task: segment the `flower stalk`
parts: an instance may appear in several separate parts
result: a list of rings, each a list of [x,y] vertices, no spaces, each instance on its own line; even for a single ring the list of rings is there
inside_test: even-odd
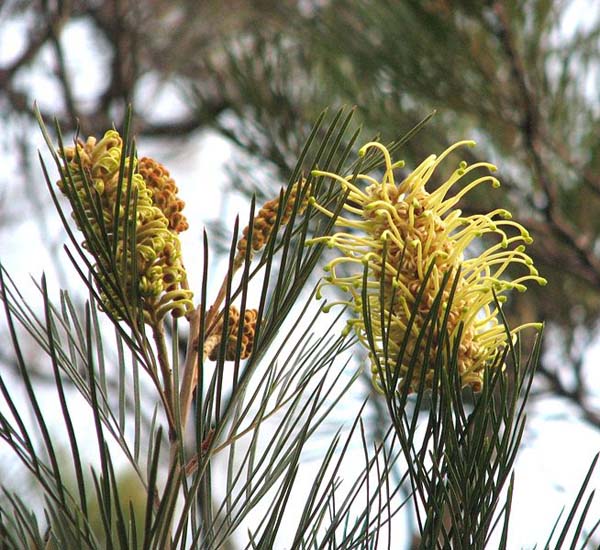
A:
[[[247,255],[251,260],[254,254],[264,248],[276,227],[279,215],[279,227],[284,226],[289,222],[295,207],[299,215],[303,213],[308,203],[307,193],[303,192],[304,178],[292,185],[284,205],[281,205],[281,197],[267,201],[259,210],[249,226],[243,229],[242,236],[238,242],[237,249],[231,268],[225,276],[215,299],[211,306],[205,312],[200,305],[189,317],[190,323],[190,334],[180,389],[181,422],[185,431],[193,394],[198,382],[198,350],[200,343],[200,331],[202,316],[204,316],[205,333],[202,347],[203,359],[215,360],[217,351],[223,335],[223,312],[220,308],[227,295],[229,283],[242,266]],[[246,359],[252,351],[258,310],[246,310],[242,333],[241,359]],[[231,360],[237,348],[237,337],[239,329],[239,311],[230,308],[230,323],[225,333],[228,340],[225,360]],[[299,194],[303,198],[296,207]],[[250,252],[246,251],[250,244]]]
[[[93,255],[96,262],[95,275],[102,307],[116,320],[122,320],[126,315],[136,319],[140,312],[144,320],[152,329],[163,386],[158,388],[164,404],[170,430],[170,440],[175,437],[175,408],[173,378],[165,341],[163,319],[168,312],[174,317],[189,315],[193,310],[192,293],[188,287],[178,234],[189,226],[181,211],[185,205],[177,196],[177,187],[164,167],[152,159],[131,157],[123,159],[124,143],[117,131],[109,130],[100,140],[90,137],[61,152],[64,158],[63,176],[57,184],[73,205],[73,216],[79,229],[84,233],[83,247]]]

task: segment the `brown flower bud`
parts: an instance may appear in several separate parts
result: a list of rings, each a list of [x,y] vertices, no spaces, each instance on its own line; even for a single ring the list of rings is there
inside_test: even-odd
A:
[[[279,198],[267,201],[261,208],[253,220],[252,231],[251,247],[254,252],[261,250],[267,242],[271,234],[276,221],[279,208]],[[286,225],[289,221],[291,217],[297,197],[298,193],[305,181],[303,178],[298,182],[294,183],[291,190],[283,212],[282,212],[280,224],[282,226]],[[245,254],[248,242],[249,227],[245,227],[243,231],[243,236],[239,241],[237,246],[238,250],[238,258],[243,258]],[[305,210],[308,203],[308,197],[306,193],[298,207],[298,213],[302,214]]]
[[[189,228],[188,222],[185,217],[181,212],[185,205],[184,201],[177,197],[178,189],[168,170],[160,163],[151,158],[145,157],[139,159],[138,170],[146,182],[146,187],[153,192],[153,202],[163,213],[169,222],[169,230],[179,233]]]
[[[257,309],[250,309],[245,311],[244,316],[239,359],[246,359],[251,355],[254,344],[254,339],[258,314]],[[230,306],[229,312],[227,333],[227,342],[225,356],[225,360],[230,361],[236,360],[236,353],[238,345],[240,314],[239,310],[234,306]],[[213,361],[217,360],[220,347],[220,343],[223,333],[223,317],[221,317],[216,326],[214,332],[219,337],[208,351],[208,358]]]

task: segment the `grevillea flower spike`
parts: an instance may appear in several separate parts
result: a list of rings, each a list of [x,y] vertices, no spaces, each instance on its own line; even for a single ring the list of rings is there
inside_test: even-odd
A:
[[[385,170],[380,180],[364,173],[354,178],[316,170],[313,175],[334,178],[347,194],[342,213],[336,220],[337,234],[312,240],[337,249],[341,254],[325,266],[328,275],[323,282],[341,290],[348,297],[328,305],[344,304],[354,312],[347,329],[353,330],[370,355],[372,380],[376,390],[381,392],[385,384],[382,378],[387,371],[398,377],[399,388],[408,382],[412,391],[417,388],[423,368],[430,369],[437,350],[438,336],[434,336],[433,345],[427,349],[426,340],[418,337],[441,289],[440,319],[447,313],[446,329],[452,338],[460,337],[457,364],[462,385],[481,390],[485,366],[493,363],[507,343],[507,334],[496,304],[506,301],[506,292],[510,290],[524,291],[526,282],[533,281],[545,286],[546,280],[539,275],[524,247],[533,241],[524,227],[512,220],[508,210],[497,209],[487,214],[464,216],[455,206],[470,191],[485,182],[499,188],[500,182],[488,173],[480,174],[481,170],[495,172],[496,166],[486,162],[471,164],[462,161],[443,184],[431,191],[425,188],[433,174],[450,153],[461,147],[474,145],[473,141],[461,141],[451,146],[439,156],[431,155],[398,184],[395,179],[395,171],[404,166],[403,161],[393,161],[388,150],[378,142],[367,143],[358,153],[363,157],[370,149],[379,149],[385,160]],[[443,286],[444,277],[456,277],[454,297],[448,305],[452,285]],[[509,267],[523,268],[526,273],[514,279],[508,278]],[[312,198],[313,206],[328,216],[334,214]],[[411,325],[410,321],[421,287],[423,292]],[[496,235],[496,242],[479,240],[485,234]],[[411,360],[414,364],[411,381],[405,379]],[[397,361],[404,338],[408,341],[403,356]],[[512,330],[513,335],[527,326],[540,326],[531,323]],[[432,371],[425,374],[426,384],[431,385]],[[366,269],[366,293],[362,292]],[[365,322],[364,311],[369,311],[369,319]]]
[[[154,325],[169,312],[176,317],[187,315],[193,310],[192,293],[187,287],[186,273],[182,261],[178,232],[187,228],[187,223],[180,213],[183,203],[175,195],[177,189],[166,171],[151,159],[144,159],[141,163],[134,159],[131,182],[131,203],[127,205],[127,182],[119,183],[119,174],[124,141],[116,131],[110,129],[100,141],[90,136],[85,143],[78,141],[75,147],[67,147],[64,151],[66,166],[58,185],[73,203],[74,217],[80,229],[87,225],[96,239],[103,239],[105,233],[111,247],[116,245],[116,279],[123,290],[132,287],[132,274],[137,272],[137,285],[146,322]],[[132,253],[124,242],[124,223],[120,223],[116,234],[112,233],[116,207],[118,207],[121,222],[127,211],[133,211],[134,194],[136,198],[135,248],[136,270],[133,269]],[[98,279],[107,283],[103,274],[112,270],[108,256],[104,254],[96,256]],[[116,295],[111,298],[101,289],[102,306],[119,319],[121,313],[113,306],[120,301]],[[125,165],[128,174],[130,158],[126,158]],[[65,185],[65,181],[72,181],[73,189]],[[110,284],[103,284],[104,289],[111,289]],[[85,240],[83,247],[91,249]],[[75,207],[79,200],[82,208]]]

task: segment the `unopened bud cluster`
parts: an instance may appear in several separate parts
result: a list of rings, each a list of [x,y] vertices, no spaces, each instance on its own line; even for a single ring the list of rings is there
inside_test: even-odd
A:
[[[263,205],[253,220],[251,242],[251,249],[256,252],[262,249],[267,242],[274,228],[280,206],[280,198],[270,200]],[[301,182],[297,182],[292,186],[280,219],[280,225],[283,226],[289,222],[296,202],[304,181],[303,179]],[[238,251],[238,257],[244,257],[248,244],[248,236],[251,228],[247,227],[243,231],[243,235],[237,245]],[[305,193],[305,195],[298,206],[298,214],[302,214],[306,208],[308,201]]]
[[[251,355],[253,348],[258,313],[256,309],[246,309],[244,314],[239,356],[240,359],[246,359]],[[229,310],[227,331],[226,329],[225,333],[227,340],[225,351],[225,360],[230,361],[236,360],[237,356],[238,341],[240,322],[241,318],[239,310],[234,306],[230,306]],[[215,361],[218,356],[220,345],[216,344],[210,349],[208,355],[209,359]],[[214,330],[214,334],[218,335],[223,335],[223,317],[221,317]],[[220,343],[222,336],[218,340]]]
[[[159,207],[169,222],[168,226],[171,231],[178,233],[187,230],[189,226],[186,217],[181,213],[186,203],[177,196],[178,190],[174,180],[170,176],[168,170],[160,163],[149,157],[143,157],[139,159],[138,170],[144,179],[147,187],[152,193],[153,203]]]

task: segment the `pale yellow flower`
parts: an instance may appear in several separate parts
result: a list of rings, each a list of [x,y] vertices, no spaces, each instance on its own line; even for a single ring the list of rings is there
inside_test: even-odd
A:
[[[443,184],[431,191],[425,188],[434,172],[451,152],[461,147],[475,145],[470,141],[461,141],[451,146],[439,156],[431,155],[398,184],[394,172],[405,165],[402,161],[393,161],[388,150],[378,142],[367,143],[359,152],[362,157],[369,149],[378,149],[385,158],[385,171],[381,180],[368,174],[359,174],[355,179],[328,172],[315,171],[314,175],[334,178],[348,195],[342,213],[336,220],[337,233],[311,241],[324,242],[341,253],[324,268],[330,273],[324,282],[342,290],[348,297],[331,305],[344,304],[354,312],[349,324],[370,354],[372,379],[375,389],[382,391],[386,371],[399,376],[399,388],[408,382],[412,391],[416,388],[423,368],[431,369],[439,335],[435,334],[429,357],[426,357],[426,340],[418,341],[418,336],[440,290],[442,302],[437,321],[441,320],[449,306],[447,328],[452,342],[461,331],[458,352],[458,365],[461,382],[477,390],[481,388],[485,366],[493,363],[507,343],[507,331],[500,320],[494,294],[500,303],[506,300],[505,293],[510,290],[524,291],[526,282],[547,283],[539,274],[524,249],[532,240],[527,230],[513,220],[508,210],[498,209],[486,214],[464,216],[456,206],[469,191],[482,184],[500,187],[499,181],[488,173],[497,170],[494,165],[484,162],[469,165],[462,161]],[[403,357],[396,361],[407,332],[419,290],[423,286],[424,291],[416,312]],[[450,283],[457,277],[454,297],[448,305],[451,283],[442,288],[445,275],[450,274]],[[415,355],[415,367],[411,381],[405,379],[408,366]],[[514,267],[524,270],[524,274],[511,279],[507,270]],[[312,199],[313,206],[330,217],[332,212]],[[365,326],[364,310],[369,312],[370,339]],[[485,235],[498,238],[495,243],[480,239]],[[363,296],[363,279],[366,270],[366,296]],[[430,386],[432,372],[427,372],[426,381]],[[512,335],[523,329],[524,325],[512,330]]]

